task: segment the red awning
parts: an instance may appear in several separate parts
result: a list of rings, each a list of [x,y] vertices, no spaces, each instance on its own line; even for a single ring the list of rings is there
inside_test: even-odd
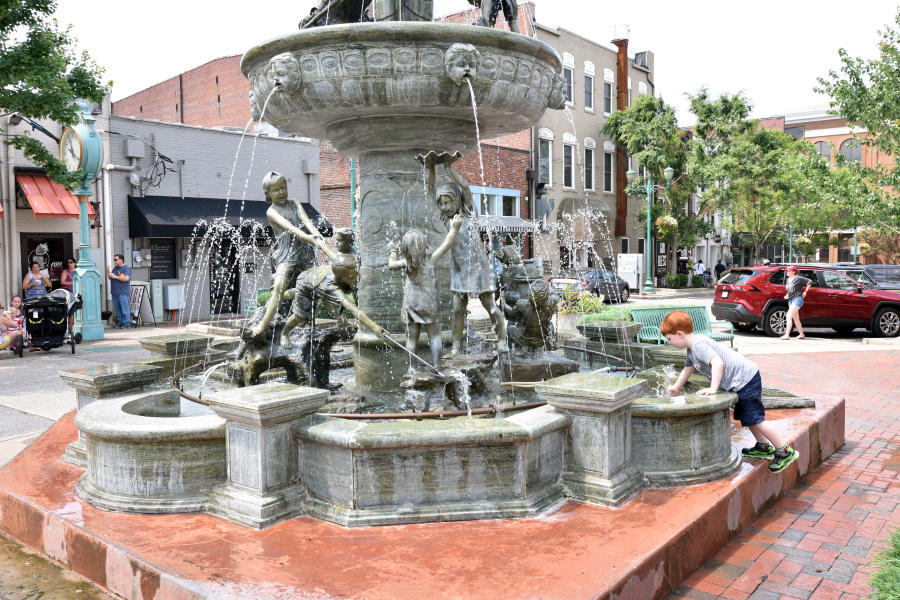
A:
[[[52,180],[44,174],[34,173],[16,173],[16,181],[24,193],[33,211],[36,218],[79,218],[79,200],[62,185]],[[92,206],[88,204],[89,218],[94,218],[94,211]]]

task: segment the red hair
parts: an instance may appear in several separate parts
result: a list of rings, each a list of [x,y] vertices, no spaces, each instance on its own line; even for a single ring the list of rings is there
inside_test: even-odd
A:
[[[693,333],[694,329],[693,323],[690,315],[683,311],[679,310],[674,310],[667,315],[663,320],[660,326],[660,332],[664,335],[674,335],[678,330],[688,334]]]

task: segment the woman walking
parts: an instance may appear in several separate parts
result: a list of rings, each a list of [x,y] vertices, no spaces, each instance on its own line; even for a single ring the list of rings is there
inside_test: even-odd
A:
[[[812,284],[811,279],[797,275],[797,267],[792,265],[787,267],[786,271],[787,279],[785,283],[786,291],[784,298],[788,300],[789,306],[786,318],[786,326],[785,333],[778,339],[785,340],[790,339],[792,323],[796,325],[798,333],[797,339],[805,339],[805,335],[803,331],[799,316],[799,312],[803,304],[808,291]]]

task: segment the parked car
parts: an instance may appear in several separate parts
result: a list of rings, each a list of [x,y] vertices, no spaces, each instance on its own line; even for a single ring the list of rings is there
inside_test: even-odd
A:
[[[570,286],[573,292],[587,292],[597,295],[603,295],[605,302],[626,302],[630,297],[630,291],[627,281],[608,271],[591,271],[580,274],[574,273],[567,273],[551,279],[549,283],[558,293],[564,293]]]
[[[900,265],[876,264],[835,263],[829,267],[841,271],[856,279],[879,289],[896,290],[900,290]]]
[[[870,287],[834,269],[816,266],[799,266],[798,274],[811,280],[812,284],[800,313],[802,325],[816,327],[830,327],[839,333],[846,334],[858,328],[864,328],[881,337],[896,337],[900,331],[900,293]],[[757,265],[750,267],[735,268],[723,276],[717,284],[711,312],[718,319],[731,321],[738,330],[749,331],[760,325],[769,336],[782,336],[786,328],[787,302],[785,298],[785,265]]]

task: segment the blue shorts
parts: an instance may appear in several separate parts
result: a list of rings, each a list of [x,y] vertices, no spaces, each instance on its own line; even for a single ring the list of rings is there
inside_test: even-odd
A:
[[[765,409],[762,403],[761,398],[762,386],[760,373],[758,372],[744,387],[737,391],[738,396],[738,400],[734,408],[734,418],[740,421],[743,426],[747,427],[761,423],[765,421]]]
[[[804,303],[804,299],[801,297],[794,297],[796,298],[791,298],[789,301],[789,305],[793,307],[797,307],[798,309],[802,307]]]

